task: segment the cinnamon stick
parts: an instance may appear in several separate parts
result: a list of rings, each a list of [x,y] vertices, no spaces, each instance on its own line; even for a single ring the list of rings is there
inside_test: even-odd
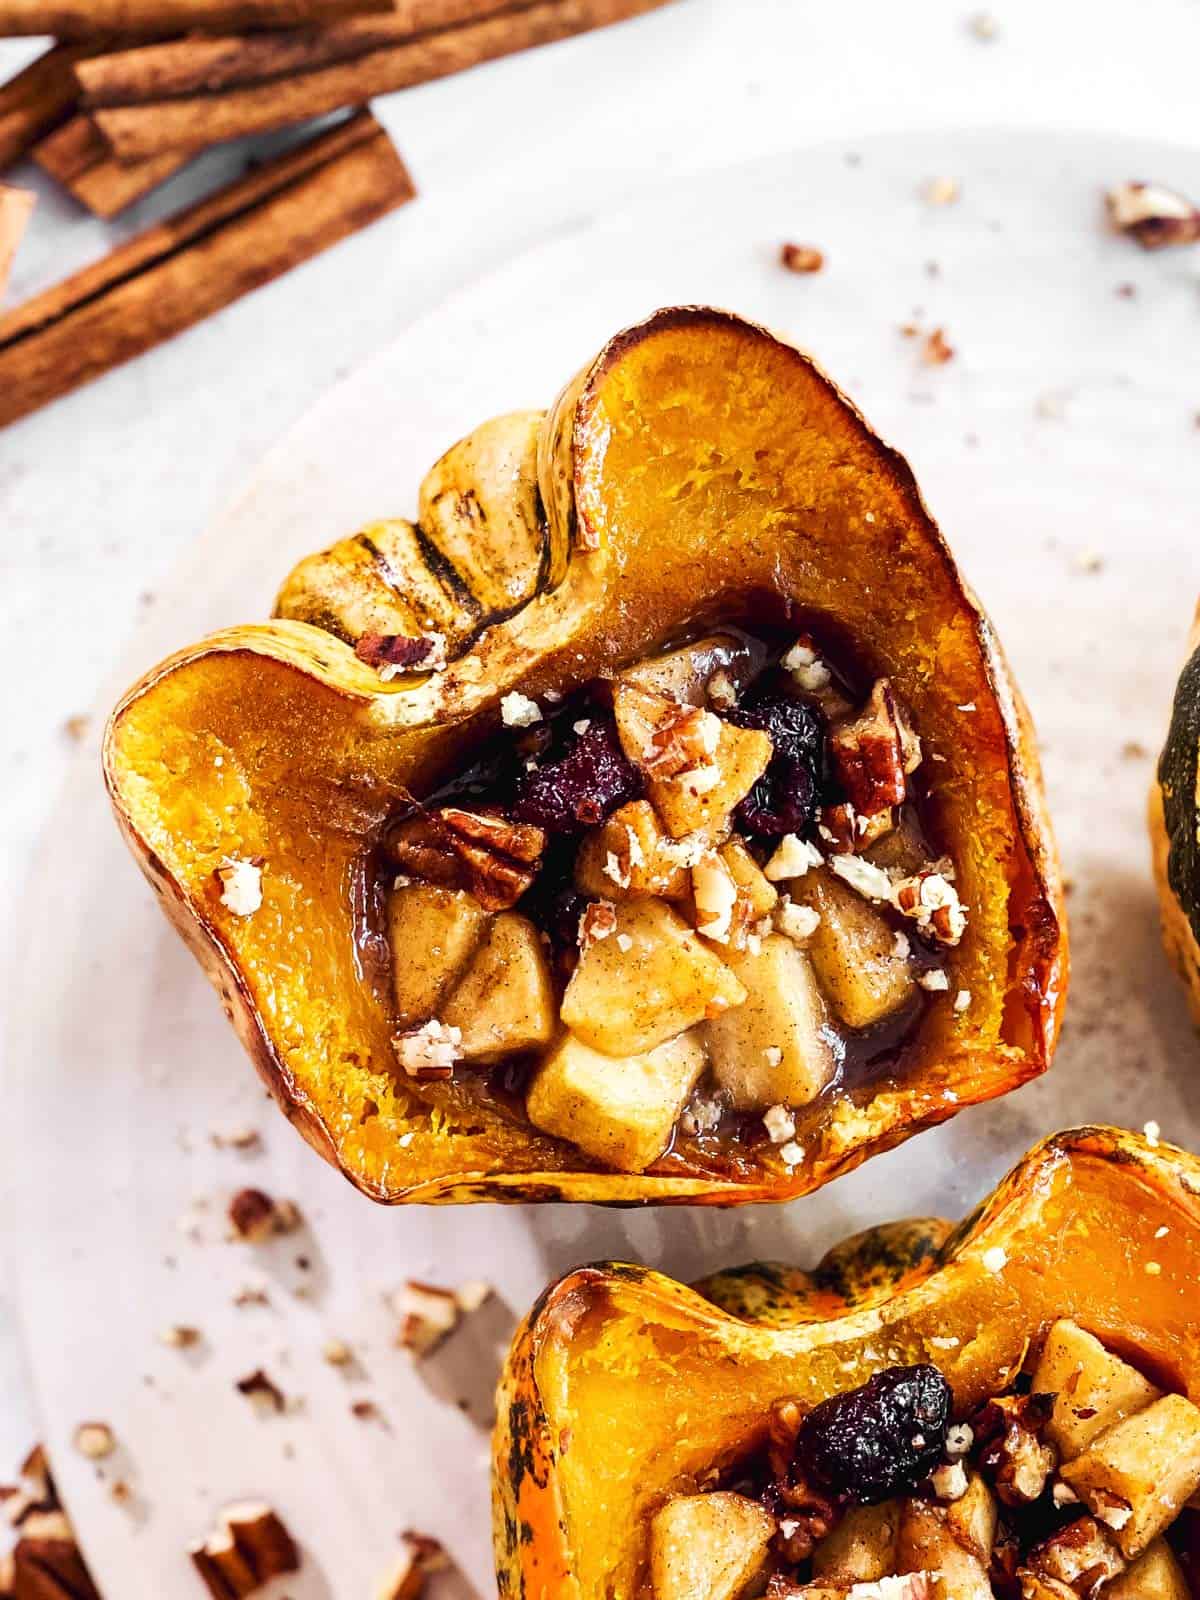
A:
[[[413,198],[415,191],[404,164],[382,128],[367,111],[319,135],[115,250],[112,254],[0,318],[0,426],[6,425],[175,335]]]
[[[36,58],[30,65],[0,88],[0,172],[17,161],[46,133],[67,117],[77,98],[78,88],[72,69],[80,53],[72,47],[57,47]]]
[[[525,49],[549,43],[652,10],[668,0],[542,0],[523,8],[378,48],[348,60],[255,83],[92,111],[98,127],[120,161],[140,160],[169,150],[194,151],[213,143],[282,127],[387,93],[428,82]]]
[[[199,29],[286,28],[309,22],[321,22],[362,13],[391,11],[393,0],[0,0],[0,35],[53,35],[68,40],[91,39],[98,35],[159,36]]]
[[[14,259],[35,204],[35,196],[27,191],[0,184],[0,301],[4,296]]]
[[[114,51],[78,63],[75,76],[85,104],[90,109],[165,100],[249,85],[346,61],[382,48],[411,41],[415,36],[516,10],[533,0],[395,0],[393,14],[353,18],[323,26],[235,35],[199,35]]]
[[[191,158],[185,153],[170,152],[129,164],[117,161],[90,118],[83,114],[74,116],[35,146],[31,153],[33,160],[96,216],[112,218],[177,172]]]

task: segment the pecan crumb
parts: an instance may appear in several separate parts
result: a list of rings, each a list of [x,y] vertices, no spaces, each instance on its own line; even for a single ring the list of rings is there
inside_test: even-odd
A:
[[[795,274],[806,275],[819,272],[825,264],[825,257],[821,250],[813,246],[788,242],[781,247],[780,260],[785,269]]]
[[[947,339],[943,328],[937,327],[926,336],[922,346],[921,358],[924,364],[933,366],[945,364],[954,358],[956,352]]]
[[[409,1279],[393,1299],[401,1321],[396,1343],[417,1357],[426,1356],[439,1346],[458,1326],[463,1317],[479,1310],[493,1293],[491,1285],[473,1279],[456,1290]]]
[[[1144,248],[1150,250],[1200,241],[1200,210],[1182,194],[1160,185],[1136,181],[1118,184],[1106,194],[1108,217],[1116,230],[1133,238]]]
[[[238,1392],[250,1400],[260,1412],[282,1413],[286,1407],[285,1395],[260,1367],[234,1383]]]
[[[110,1426],[104,1422],[85,1422],[77,1426],[74,1436],[74,1443],[77,1450],[88,1459],[97,1460],[105,1458],[112,1454],[116,1446],[115,1436]]]
[[[615,906],[608,900],[596,900],[589,903],[580,918],[578,928],[578,944],[581,953],[585,952],[593,945],[608,937],[616,930],[617,922]]]
[[[219,1515],[217,1528],[188,1551],[193,1564],[214,1600],[243,1600],[277,1577],[297,1572],[301,1566],[299,1552],[288,1530],[276,1512],[264,1502],[246,1502],[228,1506]]]
[[[243,1242],[260,1242],[274,1235],[291,1232],[300,1224],[300,1212],[291,1200],[275,1200],[261,1189],[244,1188],[235,1192],[229,1202],[227,1213],[232,1237]]]
[[[462,1037],[461,1030],[433,1019],[420,1026],[395,1035],[393,1041],[399,1063],[407,1075],[417,1081],[432,1081],[449,1079],[458,1060]]]
[[[446,1570],[450,1564],[443,1545],[434,1537],[407,1530],[402,1536],[404,1548],[382,1578],[376,1592],[376,1600],[418,1600],[423,1593],[427,1577],[436,1572]]]

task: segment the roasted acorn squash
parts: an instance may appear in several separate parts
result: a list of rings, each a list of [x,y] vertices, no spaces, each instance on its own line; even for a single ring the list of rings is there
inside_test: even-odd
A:
[[[1159,893],[1164,945],[1186,988],[1192,1016],[1200,1027],[1200,766],[1200,608],[1187,645],[1189,655],[1178,682],[1170,723],[1150,799],[1149,817],[1155,875]]]
[[[1170,1389],[1200,1400],[1200,1329],[1194,1303],[1200,1271],[1200,1161],[1115,1129],[1085,1128],[1054,1136],[1033,1150],[974,1215],[956,1229],[937,1221],[870,1230],[834,1250],[811,1273],[770,1264],[723,1273],[691,1289],[644,1267],[608,1263],[575,1270],[545,1292],[517,1334],[502,1378],[494,1462],[495,1537],[500,1593],[521,1600],[622,1600],[641,1592],[650,1517],[673,1493],[693,1493],[710,1469],[738,1462],[759,1443],[770,1405],[789,1396],[807,1405],[857,1387],[874,1373],[895,1365],[930,1363],[946,1375],[959,1415],[1006,1386],[1052,1321],[1069,1317]]]
[[[487,424],[447,454],[421,487],[419,524],[383,522],[300,564],[282,589],[276,620],[221,631],[155,667],[116,707],[106,732],[104,770],[120,827],[166,910],[205,967],[266,1083],[307,1140],[365,1193],[383,1202],[480,1200],[749,1201],[796,1196],[968,1105],[1005,1093],[1048,1067],[1058,1029],[1068,967],[1061,898],[1031,729],[991,631],[922,503],[911,473],[806,356],[759,328],[716,310],[671,309],[617,336],[567,388],[548,414],[522,413]],[[905,1070],[832,1102],[800,1165],[729,1175],[680,1162],[635,1176],[612,1173],[469,1091],[417,1096],[397,1069],[392,1040],[396,1025],[372,885],[373,853],[386,817],[412,796],[423,796],[497,728],[500,698],[513,689],[553,698],[720,618],[759,617],[832,629],[905,698],[937,769],[930,802],[972,914],[954,972],[973,1000],[967,1014],[937,1005]],[[364,637],[433,630],[445,639],[449,665],[430,672],[417,660],[387,680],[361,657]],[[260,864],[262,903],[246,916],[220,880],[230,861]]]

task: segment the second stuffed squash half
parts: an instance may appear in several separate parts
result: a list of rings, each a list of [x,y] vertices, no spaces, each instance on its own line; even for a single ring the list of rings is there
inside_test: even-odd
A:
[[[1194,1290],[1200,1273],[1200,1164],[1191,1155],[1112,1128],[1078,1128],[1037,1146],[965,1223],[913,1222],[874,1229],[838,1245],[813,1271],[766,1263],[720,1274],[690,1289],[642,1266],[603,1263],[573,1271],[547,1290],[516,1335],[502,1381],[494,1467],[496,1557],[501,1596],[514,1600],[771,1600],[1189,1600],[1200,1591],[1200,1339]]]
[[[1068,972],[1062,901],[1031,729],[993,633],[922,502],[910,470],[806,356],[764,330],[721,311],[667,309],[614,338],[545,412],[518,412],[485,425],[450,450],[422,483],[418,522],[381,522],[303,562],[284,583],[275,620],[227,629],[159,664],[122,699],[107,728],[104,769],[120,827],[168,913],[207,970],[263,1079],[305,1138],[365,1193],[381,1201],[541,1200],[729,1202],[792,1198],[968,1105],[1007,1092],[1050,1064]]]

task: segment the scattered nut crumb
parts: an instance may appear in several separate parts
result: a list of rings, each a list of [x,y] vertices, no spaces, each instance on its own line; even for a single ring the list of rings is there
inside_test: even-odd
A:
[[[376,1590],[375,1600],[420,1600],[428,1576],[450,1566],[441,1542],[434,1538],[409,1531],[402,1536],[406,1547],[383,1576]]]
[[[275,1578],[297,1572],[300,1567],[300,1554],[289,1532],[277,1513],[263,1502],[245,1502],[227,1507],[219,1515],[217,1528],[187,1552],[213,1600],[244,1600]]]
[[[342,1367],[350,1364],[353,1359],[353,1353],[349,1345],[339,1338],[332,1338],[326,1341],[322,1349],[323,1359],[329,1364],[336,1367]]]
[[[784,1164],[791,1169],[803,1163],[804,1158],[804,1150],[800,1144],[793,1140],[779,1147],[779,1155]]]
[[[992,42],[997,38],[999,31],[999,25],[994,15],[986,11],[982,11],[974,14],[968,21],[968,28],[974,37],[984,42]]]
[[[239,1125],[231,1128],[215,1128],[210,1131],[210,1140],[214,1147],[220,1149],[229,1148],[245,1151],[261,1149],[262,1142],[261,1135],[257,1129],[244,1125]]]
[[[536,702],[528,697],[515,690],[503,696],[501,702],[501,715],[504,725],[510,727],[528,727],[542,721],[542,711]]]
[[[215,874],[221,886],[220,901],[237,916],[248,917],[259,910],[263,901],[261,864],[251,860],[230,856],[226,856],[215,870]]]
[[[115,1436],[110,1426],[104,1422],[84,1422],[77,1427],[74,1434],[74,1444],[79,1453],[92,1460],[104,1459],[114,1452],[116,1445]]]
[[[199,1329],[189,1325],[173,1324],[163,1329],[159,1336],[161,1343],[170,1348],[180,1349],[193,1347],[201,1341],[202,1336]]]
[[[235,1381],[235,1387],[238,1392],[250,1400],[260,1412],[282,1413],[286,1407],[286,1400],[283,1393],[260,1367],[250,1374]]]
[[[1106,195],[1107,212],[1112,225],[1116,230],[1133,238],[1144,248],[1150,250],[1200,241],[1200,210],[1184,196],[1164,186],[1137,181],[1116,185]]]
[[[227,1213],[232,1237],[245,1242],[260,1242],[271,1236],[292,1231],[300,1224],[300,1214],[294,1203],[288,1200],[277,1201],[260,1189],[244,1188],[234,1193],[229,1202]]]
[[[495,1291],[483,1280],[470,1280],[455,1290],[409,1279],[392,1299],[401,1321],[396,1343],[417,1357],[427,1356],[454,1331],[463,1317],[477,1312]]]
[[[796,1128],[794,1117],[787,1107],[779,1104],[769,1107],[762,1117],[762,1121],[772,1143],[776,1145],[783,1145],[794,1139]]]
[[[997,1273],[1003,1270],[1007,1263],[1007,1253],[1002,1246],[993,1246],[984,1251],[981,1259],[984,1267],[990,1272]]]
[[[436,1018],[419,1026],[394,1035],[392,1042],[400,1065],[408,1076],[418,1081],[444,1080],[452,1076],[454,1067],[460,1056],[462,1033],[458,1027],[445,1025]]]
[[[71,742],[79,743],[86,737],[91,721],[89,715],[77,714],[66,718],[63,724],[63,732]]]
[[[1158,1148],[1161,1140],[1161,1125],[1155,1120],[1149,1120],[1144,1124],[1143,1131],[1146,1140],[1151,1148]]]
[[[949,176],[939,176],[927,180],[922,189],[922,195],[927,204],[934,206],[944,206],[958,202],[961,192],[958,180]]]
[[[821,250],[811,245],[803,245],[789,242],[783,245],[780,254],[781,264],[790,272],[802,275],[812,274],[821,271],[825,263],[825,258]]]
[[[954,358],[956,352],[948,341],[942,328],[938,326],[926,336],[922,346],[921,359],[924,364],[933,366],[945,364]]]
[[[956,1013],[961,1013],[966,1011],[970,1007],[972,999],[972,994],[970,990],[966,989],[961,989],[956,992],[953,1008]]]
[[[943,968],[933,968],[919,974],[917,981],[920,987],[930,992],[948,991],[949,986],[949,977]]]

